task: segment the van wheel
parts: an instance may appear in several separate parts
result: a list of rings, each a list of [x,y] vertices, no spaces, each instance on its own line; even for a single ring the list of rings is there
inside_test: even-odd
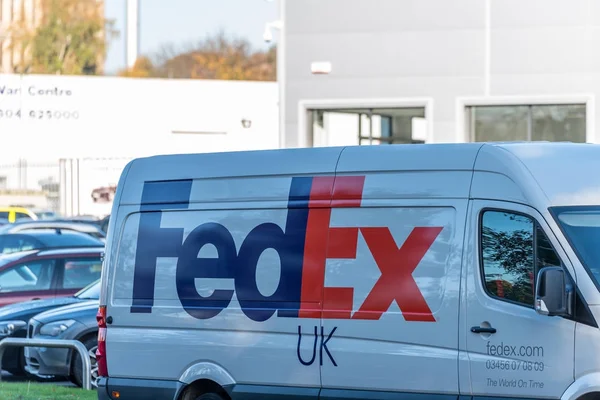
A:
[[[90,337],[82,342],[88,351],[91,365],[91,373],[90,382],[93,390],[97,388],[98,370],[95,353],[97,348],[97,337]],[[82,379],[83,367],[80,355],[76,350],[73,349],[71,367],[71,374],[70,381],[79,387],[82,387]]]

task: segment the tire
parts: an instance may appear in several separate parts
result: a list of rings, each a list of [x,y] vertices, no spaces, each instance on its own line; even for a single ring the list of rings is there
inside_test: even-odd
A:
[[[90,357],[91,369],[91,383],[92,389],[97,389],[98,368],[97,366],[95,352],[97,348],[97,337],[95,336],[86,339],[82,342],[88,351]],[[81,358],[76,350],[73,350],[71,364],[71,374],[69,378],[71,382],[80,387],[82,387],[82,373],[83,367]]]
[[[15,368],[3,368],[12,375],[16,377],[28,377],[29,374],[27,374],[24,368],[26,364],[26,362],[23,348],[18,348],[18,355],[19,359],[18,366]]]

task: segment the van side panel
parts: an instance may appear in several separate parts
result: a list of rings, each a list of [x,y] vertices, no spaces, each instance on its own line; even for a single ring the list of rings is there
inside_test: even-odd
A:
[[[131,213],[124,224],[108,310],[114,321],[108,331],[109,371],[111,378],[130,377],[133,370],[139,379],[179,380],[190,367],[198,363],[211,363],[222,367],[239,384],[320,387],[320,366],[308,368],[299,361],[299,357],[310,358],[314,346],[309,340],[298,344],[298,315],[304,312],[306,323],[320,330],[320,297],[309,297],[300,305],[303,287],[303,272],[310,271],[303,263],[309,218],[309,200],[316,207],[329,206],[330,192],[322,189],[322,181],[333,181],[333,177],[300,177],[246,178],[186,181],[178,186],[172,182],[148,186],[140,212]],[[186,192],[189,203],[179,201],[173,193]],[[135,357],[117,357],[118,353]]]
[[[396,173],[392,172],[366,174],[360,199],[351,207],[336,207],[336,189],[333,195],[325,285],[332,295],[324,295],[323,330],[328,340],[322,368],[323,396],[355,396],[357,390],[431,394],[458,394],[458,321],[462,242],[467,203],[466,195],[471,176],[468,172],[453,171],[449,172]],[[335,182],[342,180],[346,175],[338,175]],[[449,180],[453,185],[445,185]]]

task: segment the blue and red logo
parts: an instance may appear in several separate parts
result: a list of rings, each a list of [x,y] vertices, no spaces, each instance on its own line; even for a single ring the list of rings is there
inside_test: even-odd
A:
[[[216,290],[208,297],[201,296],[196,289],[195,278],[223,278],[233,280],[237,299],[244,314],[254,321],[266,321],[276,313],[278,317],[291,318],[378,320],[395,300],[407,321],[436,322],[434,317],[412,275],[415,269],[441,232],[443,227],[415,227],[399,249],[388,227],[330,227],[331,209],[343,207],[360,208],[365,176],[346,176],[342,177],[293,177],[290,189],[285,229],[274,223],[264,223],[257,226],[246,236],[238,251],[232,235],[226,227],[216,222],[207,222],[197,227],[183,240],[184,228],[164,228],[160,226],[163,209],[188,209],[192,180],[145,183],[142,196],[142,204],[135,262],[132,313],[150,313],[154,304],[156,262],[158,257],[173,257],[178,259],[175,278],[178,295],[183,307],[188,314],[198,319],[212,319],[231,304],[234,290]],[[354,287],[333,288],[324,286],[326,259],[356,259],[359,231],[363,237],[381,272],[380,277],[358,310],[354,311],[353,303]],[[281,264],[279,285],[272,295],[265,296],[259,291],[256,279],[256,270],[260,256],[268,248],[278,252]],[[199,251],[208,244],[217,248],[218,258],[198,258]]]

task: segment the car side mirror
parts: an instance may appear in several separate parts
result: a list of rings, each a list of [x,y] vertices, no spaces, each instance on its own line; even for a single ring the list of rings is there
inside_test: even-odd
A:
[[[569,278],[562,267],[547,267],[540,270],[538,274],[536,287],[535,300],[535,309],[539,314],[549,316],[571,316],[573,312],[573,286]]]

